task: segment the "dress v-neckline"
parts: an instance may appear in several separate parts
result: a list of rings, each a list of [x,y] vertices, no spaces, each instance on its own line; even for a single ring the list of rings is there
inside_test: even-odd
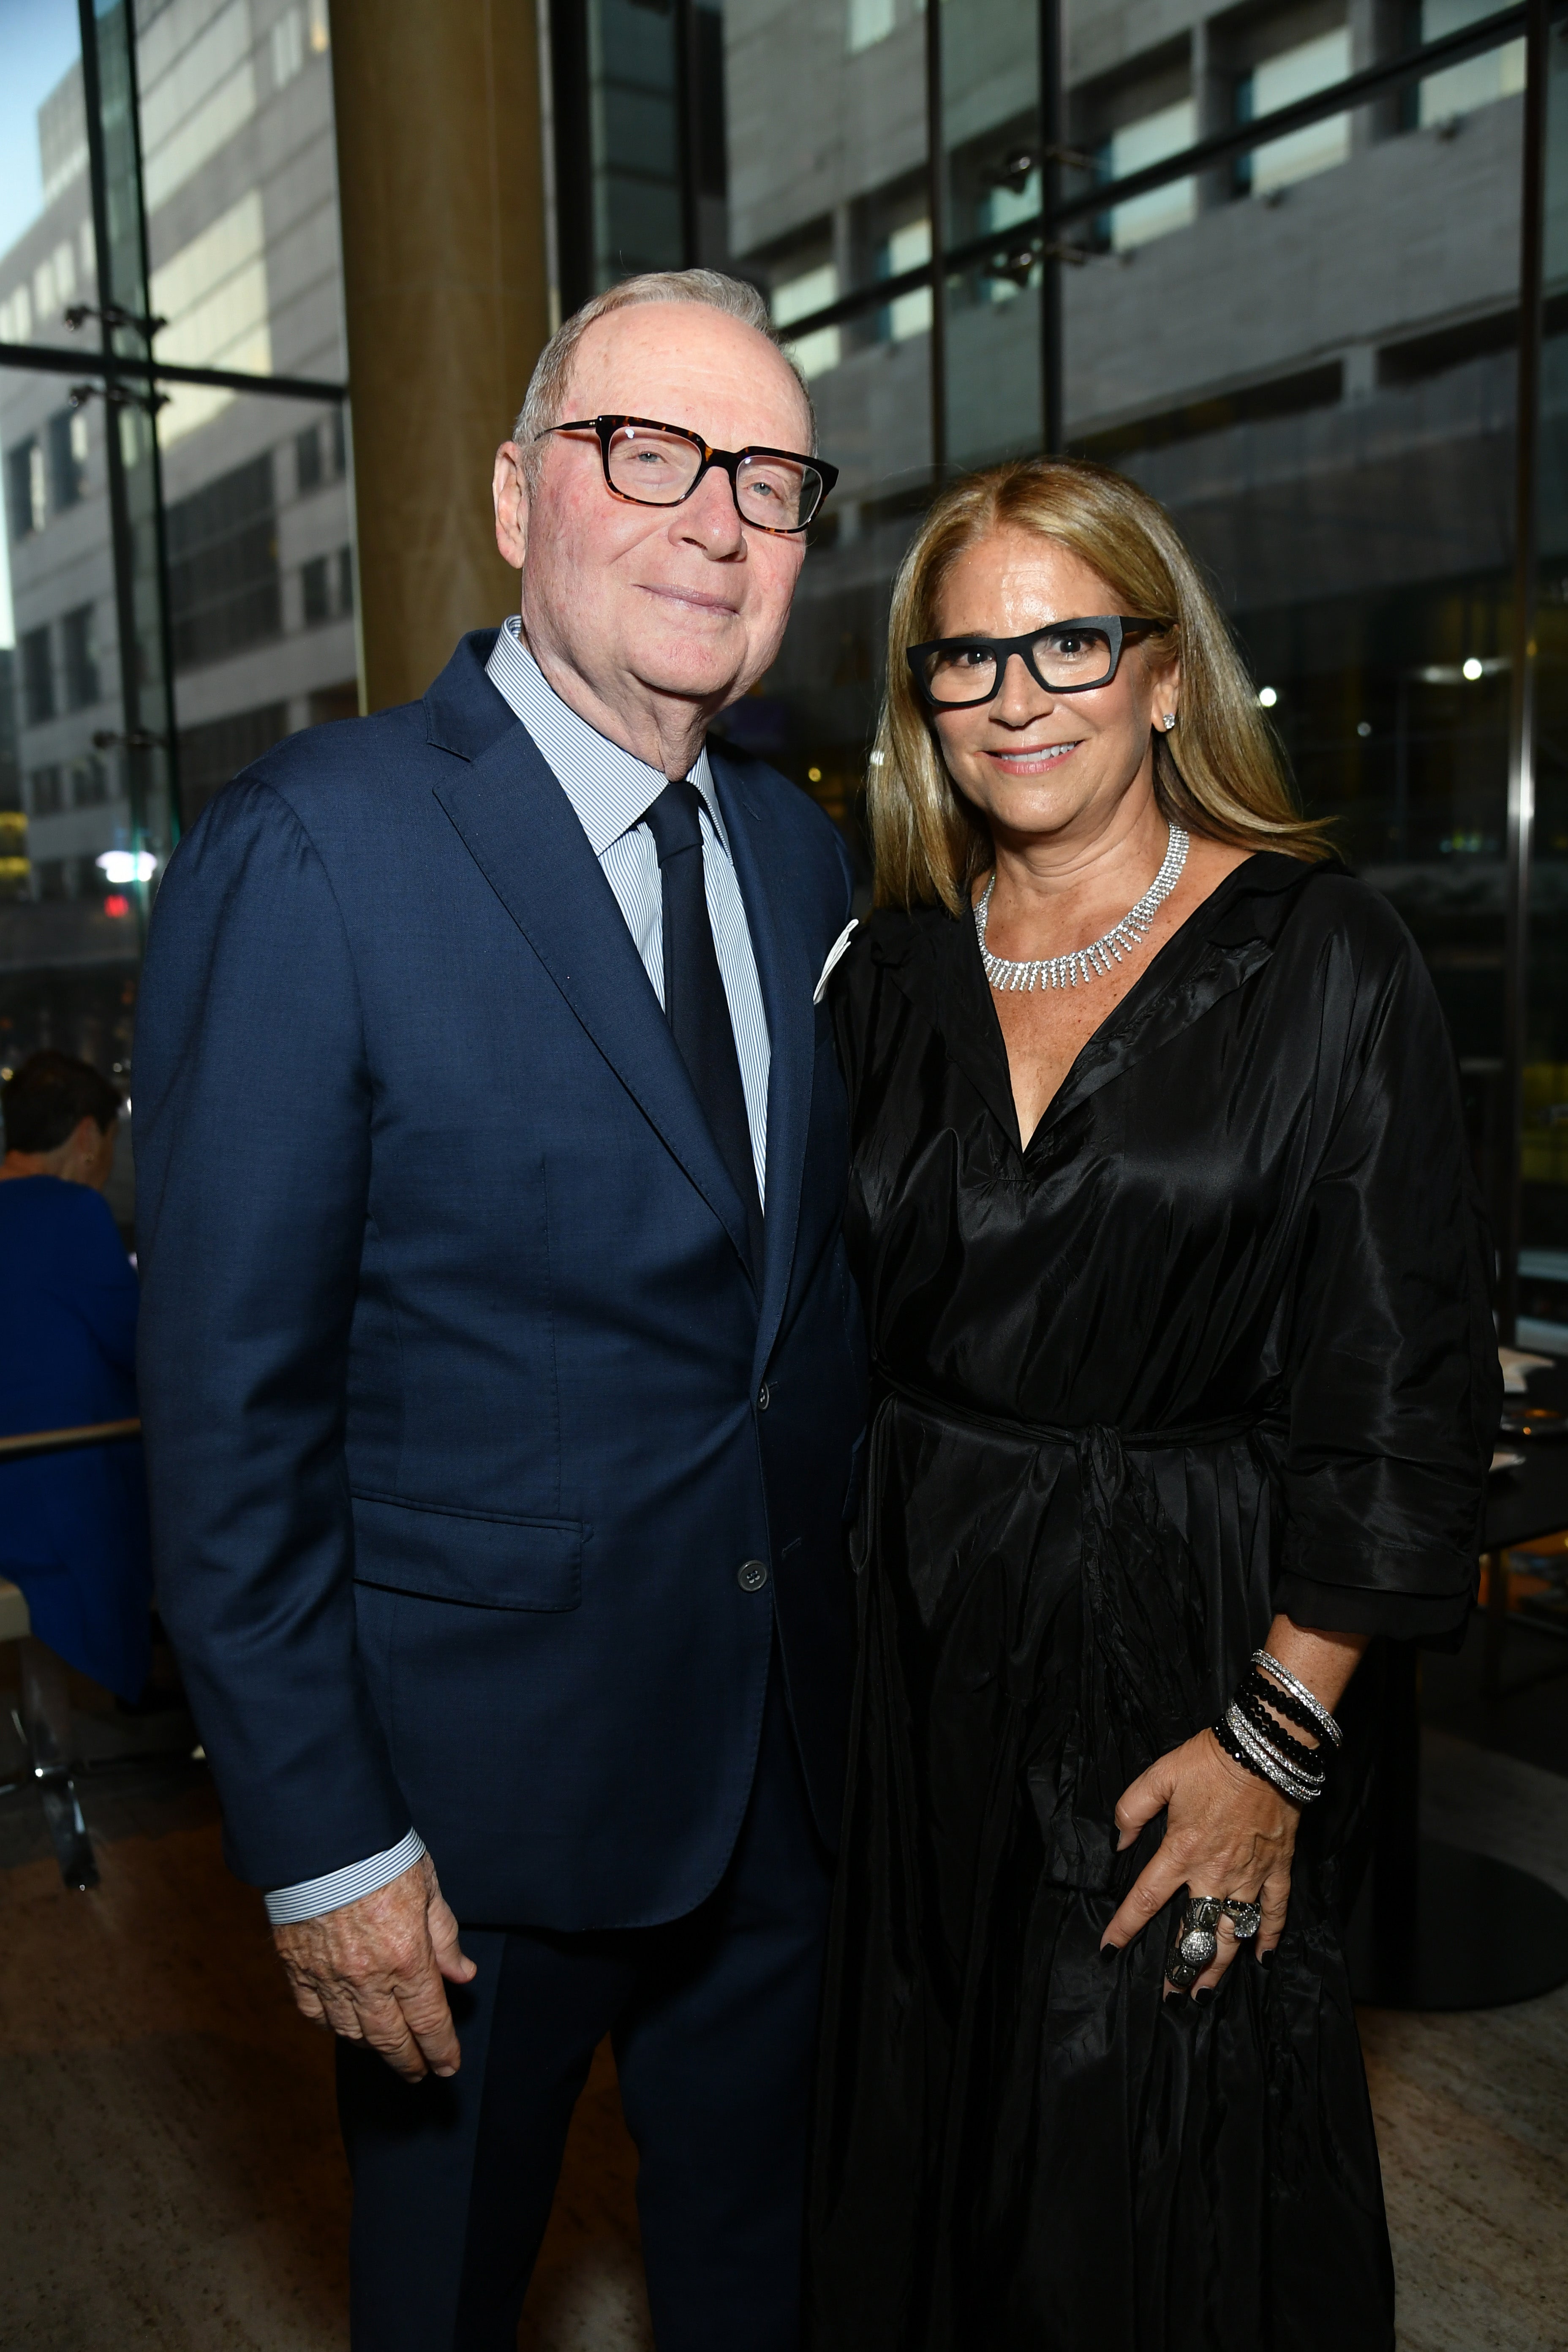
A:
[[[995,994],[980,961],[988,1007],[1007,1070],[1008,1094],[1012,1108],[1011,1139],[1023,1160],[1065,1096],[1086,1056],[1110,1032],[1118,1015],[1135,1002],[1171,950],[1175,948],[1199,916],[1217,899],[1236,876],[1247,871],[1257,853],[1253,853],[1226,873],[1178,924],[1121,997],[1117,1000],[1082,1042],[1056,1087],[1041,1108],[1026,1139],[1023,1135],[1011,1056],[995,1003]],[[972,919],[969,926],[979,955],[978,928]]]
[[[968,1037],[990,1082],[981,1088],[1018,1157],[1025,1165],[1042,1137],[1073,1102],[1093,1088],[1082,1083],[1091,1076],[1102,1085],[1124,1065],[1116,1049],[1130,1049],[1160,1010],[1194,973],[1214,924],[1235,898],[1252,889],[1270,896],[1328,867],[1264,851],[1253,853],[1224,877],[1188,913],[1127,992],[1085,1040],[1024,1141],[1006,1043],[981,957],[971,910],[960,918],[963,992],[977,1020]],[[1206,991],[1202,1003],[1193,1003],[1175,1025],[1184,1027],[1213,998]],[[1220,994],[1247,975],[1239,969],[1227,980],[1215,965]],[[1261,868],[1288,868],[1270,887]],[[950,1031],[950,1046],[959,1043]]]

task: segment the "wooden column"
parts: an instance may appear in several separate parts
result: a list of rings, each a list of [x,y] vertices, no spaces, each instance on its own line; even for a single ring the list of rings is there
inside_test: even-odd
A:
[[[372,710],[422,695],[466,630],[496,623],[516,604],[517,579],[495,551],[489,484],[494,448],[509,435],[548,325],[538,47],[531,0],[332,0],[331,29],[366,707]]]

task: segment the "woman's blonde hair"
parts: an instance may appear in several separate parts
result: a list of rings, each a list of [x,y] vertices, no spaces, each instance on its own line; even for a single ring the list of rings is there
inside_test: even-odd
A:
[[[1169,623],[1148,639],[1154,655],[1179,658],[1182,677],[1179,733],[1154,738],[1154,785],[1161,811],[1193,832],[1236,845],[1279,850],[1309,860],[1327,854],[1321,826],[1300,815],[1279,755],[1222,614],[1170,518],[1157,502],[1122,475],[1089,461],[1035,457],[1002,464],[958,481],[938,496],[904,559],[894,584],[889,619],[887,690],[872,758],[868,798],[878,906],[938,901],[957,913],[994,855],[986,821],[952,783],[905,657],[907,647],[936,637],[942,590],[958,556],[1002,529],[1031,530],[1066,548],[1098,571],[1112,590],[1113,609]]]

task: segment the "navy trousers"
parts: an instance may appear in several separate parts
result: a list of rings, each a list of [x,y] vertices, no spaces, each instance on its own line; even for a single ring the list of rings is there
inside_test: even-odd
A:
[[[814,1824],[774,1661],[750,1805],[727,1873],[714,1895],[689,1917],[653,1928],[574,1936],[527,1929],[464,1928],[463,1948],[479,1969],[469,1988],[449,1988],[463,2057],[458,2076],[407,2085],[362,2044],[338,2043],[339,2106],[354,2190],[351,2263],[353,2352],[514,2352],[519,2316],[554,2192],[568,2123],[598,2041],[612,2033],[626,2118],[639,2152],[637,2195],[650,2304],[659,2352],[798,2352],[802,2217],[809,2098],[832,1867]]]

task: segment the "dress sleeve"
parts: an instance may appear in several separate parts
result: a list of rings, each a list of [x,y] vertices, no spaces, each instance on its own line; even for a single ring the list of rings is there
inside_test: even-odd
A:
[[[77,1210],[80,1243],[68,1304],[81,1316],[101,1352],[116,1372],[133,1380],[140,1295],[137,1276],[121,1243],[110,1209],[100,1194],[82,1189],[83,1196]]]
[[[1431,981],[1405,928],[1381,910],[1361,943],[1340,939],[1321,971],[1318,1006],[1325,1048],[1338,1029],[1340,1067],[1312,1182],[1297,1276],[1287,1378],[1289,1430],[1283,1461],[1288,1527],[1276,1605],[1304,1626],[1449,1643],[1461,1635],[1473,1598],[1490,1454],[1502,1396],[1489,1296],[1490,1244],[1464,1139],[1453,1051]]]

